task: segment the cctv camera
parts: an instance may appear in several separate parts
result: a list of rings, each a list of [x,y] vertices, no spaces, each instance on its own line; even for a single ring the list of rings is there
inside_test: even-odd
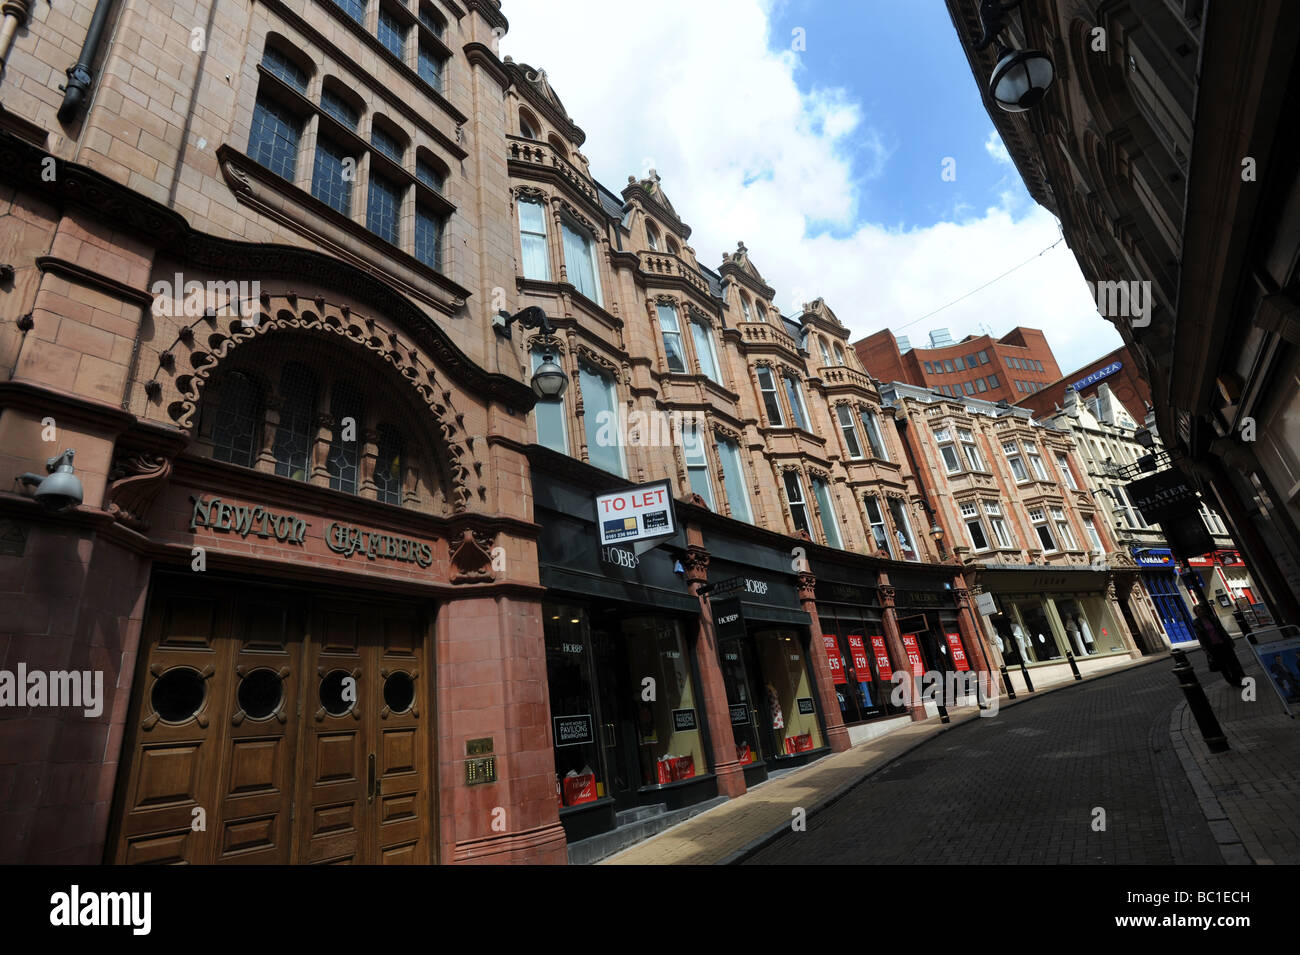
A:
[[[75,475],[72,461],[75,453],[73,449],[67,449],[63,454],[49,459],[46,464],[48,476],[44,477],[28,472],[18,478],[24,486],[36,486],[35,500],[47,509],[57,511],[65,510],[81,505],[83,498],[83,490],[81,482]]]

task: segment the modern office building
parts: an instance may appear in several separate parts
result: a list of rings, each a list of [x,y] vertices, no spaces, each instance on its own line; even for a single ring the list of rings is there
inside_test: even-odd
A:
[[[867,372],[880,381],[897,381],[933,389],[950,398],[971,397],[994,402],[1004,400],[1011,403],[1037,392],[1060,376],[1060,370],[1043,331],[1018,327],[997,339],[990,335],[969,336],[955,343],[947,329],[932,330],[929,348],[907,347],[887,329],[855,342],[854,349]]]

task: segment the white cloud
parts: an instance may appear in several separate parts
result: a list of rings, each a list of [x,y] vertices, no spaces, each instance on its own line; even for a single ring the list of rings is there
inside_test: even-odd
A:
[[[985,149],[994,160],[998,162],[1014,168],[1014,163],[1010,154],[995,129],[990,131],[985,143]]]
[[[817,56],[818,35],[810,32],[803,52],[769,50],[789,38],[771,38],[766,0],[663,0],[653,7],[602,0],[507,1],[503,9],[512,24],[500,52],[548,72],[548,79],[588,138],[582,149],[598,178],[615,192],[653,165],[678,212],[694,231],[689,241],[703,264],[714,268],[743,239],[786,314],[820,294],[858,338],[888,326],[922,344],[929,329],[948,326],[955,338],[981,333],[981,322],[999,336],[1019,324],[1044,329],[1064,371],[1072,369],[1120,345],[1119,335],[1097,315],[1073,257],[1063,244],[1003,280],[917,325],[901,328],[1024,261],[1060,237],[1054,218],[1039,206],[1027,209],[1019,191],[1002,193],[998,204],[978,214],[963,204],[954,220],[915,230],[858,222],[858,188],[887,188],[890,148],[848,91],[834,87],[801,91],[795,79],[802,58]],[[984,146],[1000,162],[1007,151],[994,132]]]

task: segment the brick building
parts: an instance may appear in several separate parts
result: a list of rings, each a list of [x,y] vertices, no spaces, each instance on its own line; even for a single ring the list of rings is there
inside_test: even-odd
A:
[[[273,0],[221,13],[200,1],[189,18],[147,0],[113,7],[88,71],[60,94],[53,79],[87,37],[88,7],[19,24],[3,77],[0,146],[12,281],[0,300],[0,460],[16,477],[71,449],[82,502],[54,508],[33,500],[34,475],[0,494],[0,667],[8,674],[85,672],[105,677],[98,710],[34,699],[0,714],[0,860],[58,862],[554,862],[596,856],[718,798],[736,796],[772,771],[845,747],[882,720],[921,718],[922,706],[894,707],[885,692],[892,670],[944,669],[988,657],[960,563],[940,560],[906,448],[836,314],[820,299],[787,318],[743,244],[714,270],[697,261],[686,226],[654,175],[613,192],[593,180],[581,151],[584,137],[541,71],[496,55],[506,19],[491,0]],[[652,481],[667,481],[677,531],[650,550],[597,545],[595,494]],[[569,383],[560,399],[539,401],[527,383],[549,355]],[[664,692],[634,705],[646,677]]]
[[[902,383],[881,385],[882,396],[895,407],[895,422],[916,466],[925,504],[951,553],[966,566],[973,589],[993,595],[997,612],[981,614],[998,657],[993,665],[1025,663],[1034,668],[1064,668],[1067,653],[1075,654],[1084,668],[1099,669],[1142,655],[1116,596],[1118,569],[1106,560],[1116,547],[1086,481],[1071,433],[1036,422],[1026,409],[974,399],[951,400],[925,389]]]
[[[1125,345],[1051,382],[1032,394],[1020,397],[1012,403],[1031,409],[1038,416],[1048,415],[1065,406],[1067,388],[1073,389],[1079,398],[1086,402],[1095,397],[1101,384],[1105,383],[1113,397],[1121,402],[1129,415],[1140,424],[1146,423],[1152,408],[1152,397],[1149,385],[1139,374],[1137,366]]]
[[[889,330],[882,330],[855,343],[854,348],[865,369],[879,381],[898,381],[936,390],[950,398],[972,397],[994,402],[1004,400],[1013,403],[1045,387],[1060,376],[1059,368],[1042,330],[1017,327],[998,339],[989,335],[968,336],[955,344],[945,328],[931,331],[929,348],[912,348],[909,340],[896,338]]]

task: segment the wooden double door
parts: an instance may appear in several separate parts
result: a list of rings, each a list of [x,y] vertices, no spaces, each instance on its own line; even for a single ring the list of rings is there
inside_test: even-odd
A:
[[[423,604],[352,598],[260,586],[252,582],[207,582],[204,575],[156,575],[142,637],[143,664],[135,682],[109,845],[109,861],[120,863],[321,863],[416,864],[432,862],[434,841],[432,695],[425,643],[430,618]]]

